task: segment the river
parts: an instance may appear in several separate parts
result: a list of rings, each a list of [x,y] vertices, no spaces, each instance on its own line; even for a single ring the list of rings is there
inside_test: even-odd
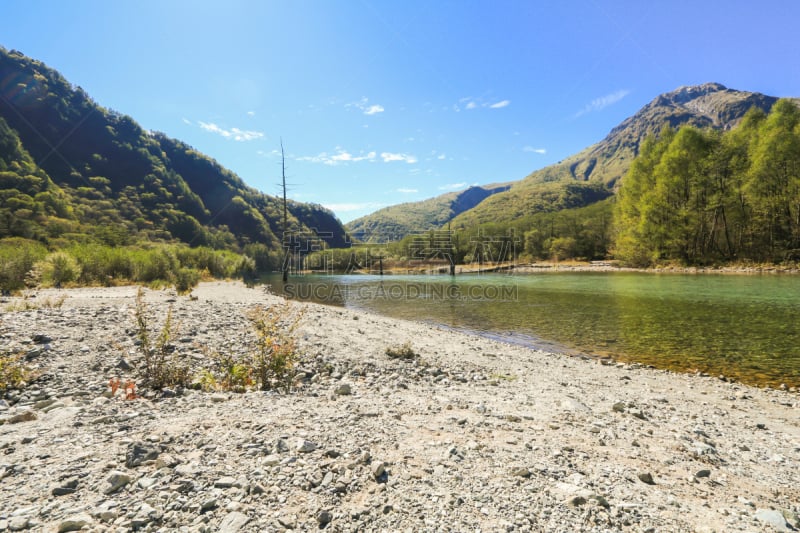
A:
[[[679,371],[701,371],[753,384],[800,386],[800,277],[786,274],[737,275],[610,272],[551,272],[531,274],[494,274],[449,276],[363,276],[359,275],[301,276],[292,278],[287,285],[272,281],[273,291],[291,298],[369,310],[393,317],[425,321],[553,351],[611,357]]]

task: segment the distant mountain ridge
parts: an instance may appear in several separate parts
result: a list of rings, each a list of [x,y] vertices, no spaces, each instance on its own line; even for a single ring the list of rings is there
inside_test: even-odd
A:
[[[698,86],[685,86],[658,96],[632,116],[613,128],[603,140],[558,163],[533,172],[522,180],[512,183],[510,189],[487,198],[476,207],[455,217],[452,221],[453,227],[462,228],[498,221],[510,221],[539,212],[548,207],[542,201],[542,195],[556,195],[565,187],[579,188],[603,186],[611,194],[628,169],[644,139],[649,135],[658,133],[665,125],[676,127],[687,125],[725,130],[732,128],[741,120],[749,109],[756,107],[767,112],[779,98],[758,93],[734,90],[717,83],[706,83]],[[588,204],[601,199],[602,195],[584,194]]]
[[[494,184],[483,186],[473,186],[461,191],[449,192],[436,197],[421,201],[404,203],[381,209],[371,214],[349,222],[346,226],[354,238],[366,242],[386,242],[398,240],[409,234],[440,228],[459,214],[475,207],[482,201],[492,195],[508,190],[510,184]]]
[[[0,48],[0,199],[0,237],[19,236],[47,242],[56,239],[78,239],[81,234],[116,244],[130,240],[175,242],[240,250],[247,245],[258,244],[277,252],[281,249],[282,209],[280,200],[246,185],[237,175],[182,142],[162,134],[144,131],[131,117],[100,107],[81,88],[71,85],[58,72],[18,52]],[[346,241],[344,228],[332,212],[317,204],[288,203],[290,230],[310,234],[317,231],[328,236],[328,245],[343,246]]]

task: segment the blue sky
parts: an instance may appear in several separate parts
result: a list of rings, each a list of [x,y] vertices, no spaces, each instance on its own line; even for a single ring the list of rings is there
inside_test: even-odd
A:
[[[240,175],[249,185],[275,195],[280,181],[280,137],[284,143],[291,198],[328,205],[344,222],[390,204],[423,199],[471,185],[522,179],[534,170],[556,162],[603,138],[609,130],[658,95],[680,86],[715,81],[732,88],[783,96],[800,96],[800,41],[796,36],[800,2],[567,0],[562,2],[441,0],[187,1],[2,0],[0,44],[45,62],[91,95],[101,105],[131,116],[144,127],[185,141]]]

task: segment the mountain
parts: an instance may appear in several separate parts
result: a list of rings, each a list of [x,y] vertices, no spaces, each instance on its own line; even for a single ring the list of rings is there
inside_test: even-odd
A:
[[[368,215],[349,222],[346,226],[349,232],[356,238],[365,242],[385,242],[400,239],[409,234],[442,227],[458,215],[473,208],[490,196],[508,190],[510,184],[493,184],[484,186],[473,186],[461,191],[451,192],[432,198],[417,202],[410,202],[386,207]]]
[[[182,142],[162,134],[145,131],[130,117],[99,106],[81,88],[71,85],[58,72],[18,52],[0,49],[0,237],[18,236],[50,243],[91,239],[115,245],[146,241],[181,242],[237,250],[256,243],[272,250],[280,249],[282,206],[280,200],[246,185],[238,176]],[[345,245],[345,230],[332,212],[318,205],[288,202],[290,228],[294,231],[326,233],[330,247]]]
[[[643,140],[649,135],[658,133],[666,124],[674,128],[684,125],[727,130],[739,123],[749,109],[756,107],[768,112],[778,98],[757,93],[733,90],[717,83],[707,83],[696,86],[687,86],[659,96],[613,129],[603,140],[558,163],[533,172],[521,181],[514,182],[507,191],[491,196],[474,208],[455,217],[452,222],[454,227],[463,228],[494,222],[509,222],[539,212],[587,205],[610,195],[627,171]]]

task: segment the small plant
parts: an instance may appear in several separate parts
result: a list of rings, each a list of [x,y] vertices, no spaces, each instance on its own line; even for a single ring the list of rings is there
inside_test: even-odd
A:
[[[34,376],[33,371],[22,362],[23,358],[22,354],[6,353],[0,353],[0,392],[4,392],[10,389],[23,389]]]
[[[200,273],[194,269],[184,268],[177,269],[175,276],[175,287],[178,294],[188,294],[198,283],[200,279]]]
[[[215,375],[211,370],[204,368],[198,372],[193,381],[194,386],[199,388],[204,391],[208,392],[218,390],[220,386]]]
[[[293,333],[302,317],[302,312],[296,310],[288,303],[265,309],[259,306],[250,312],[249,317],[255,329],[257,338],[255,351],[251,356],[251,363],[256,382],[261,390],[268,390],[275,389],[290,392],[294,382],[295,374],[294,369],[298,356],[296,342]]]
[[[413,349],[410,342],[406,342],[401,345],[390,346],[386,348],[385,352],[388,357],[392,359],[410,360],[415,358],[419,356]]]
[[[7,312],[18,312],[39,309],[60,309],[67,297],[66,295],[61,295],[54,297],[49,297],[38,300],[32,300],[30,294],[23,294],[22,300],[10,304],[5,308]]]
[[[109,380],[109,386],[111,390],[111,397],[113,398],[118,390],[122,386],[124,393],[124,400],[134,400],[138,398],[138,395],[136,393],[136,384],[132,381],[128,380],[123,383],[119,378],[113,378]]]
[[[183,385],[188,383],[189,370],[187,366],[179,362],[173,353],[174,349],[170,342],[171,338],[172,318],[172,306],[169,307],[165,321],[160,333],[153,343],[151,339],[151,334],[147,316],[147,310],[143,297],[143,291],[141,286],[137,292],[135,308],[136,332],[139,342],[139,349],[144,359],[144,366],[142,370],[144,383],[154,389],[161,389],[168,386]]]

